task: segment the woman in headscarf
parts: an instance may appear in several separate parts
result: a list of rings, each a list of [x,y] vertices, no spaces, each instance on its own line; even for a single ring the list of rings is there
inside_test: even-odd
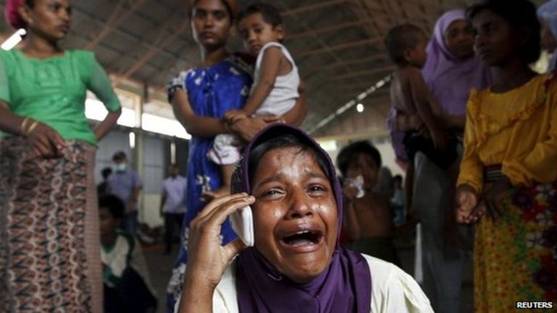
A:
[[[467,223],[477,222],[474,247],[474,312],[514,312],[522,300],[540,304],[539,309],[553,309],[557,298],[557,83],[553,74],[537,74],[529,66],[538,60],[541,51],[540,28],[535,5],[527,0],[486,0],[470,8],[467,14],[476,32],[475,47],[483,61],[490,66],[493,81],[488,88],[472,92],[469,98],[464,142],[465,148],[458,181],[457,203],[457,217],[460,222]]]
[[[422,260],[424,276],[423,287],[438,312],[458,312],[460,307],[461,287],[465,254],[463,248],[462,237],[467,229],[457,229],[453,204],[456,175],[447,173],[436,166],[424,155],[417,155],[416,160],[412,208],[421,222],[422,238]],[[452,137],[461,137],[464,129],[466,105],[471,89],[481,89],[487,85],[489,74],[488,69],[475,54],[473,48],[474,35],[470,24],[466,19],[464,10],[452,10],[443,14],[436,22],[432,37],[427,47],[427,61],[422,71],[424,79],[449,124]]]
[[[231,125],[225,124],[222,118],[227,111],[242,108],[249,94],[252,82],[251,74],[252,68],[240,55],[229,53],[226,47],[237,11],[237,4],[235,0],[194,0],[189,7],[193,37],[200,47],[201,55],[201,64],[180,74],[172,83],[169,89],[169,97],[177,118],[192,136],[189,148],[187,177],[186,206],[188,210],[183,225],[183,233],[187,234],[191,220],[196,217],[206,203],[204,195],[219,188],[221,184],[221,173],[217,164],[207,159],[207,154],[213,143],[214,137],[219,134],[232,132],[247,140],[251,139],[258,131],[270,123],[278,121],[276,117],[256,117],[243,119]],[[181,284],[187,260],[187,236],[180,250],[176,266],[169,284],[168,293],[167,310],[172,310],[176,299],[181,294]],[[295,107],[283,117],[286,123],[295,124],[301,123],[305,115],[305,106],[299,100]],[[225,244],[236,237],[227,221],[223,226],[221,234]]]
[[[333,164],[324,150],[301,130],[284,125],[272,125],[262,131],[249,145],[235,177],[233,189],[239,193],[217,199],[208,204],[191,224],[189,245],[190,255],[179,312],[184,313],[227,312],[335,313],[342,312],[373,313],[386,312],[433,312],[427,299],[415,281],[400,269],[392,264],[342,248],[338,244],[339,231],[342,224],[343,208],[342,192]],[[239,238],[223,246],[218,236],[222,224],[227,216],[250,204],[253,214],[254,246],[247,248]]]
[[[23,28],[27,31],[21,48],[8,51],[0,50],[0,130],[8,135],[0,141],[0,312],[102,312],[102,293],[98,213],[94,173],[95,145],[114,125],[120,114],[120,103],[112,88],[110,80],[91,52],[61,49],[59,42],[69,33],[71,18],[70,0],[7,0],[5,4],[7,22],[16,29]],[[86,90],[91,90],[105,105],[109,112],[104,120],[92,130],[85,114]]]
[[[552,53],[548,66],[548,72],[552,72],[556,69],[557,63],[557,0],[550,0],[545,3],[538,8],[537,13],[542,23],[542,47]]]

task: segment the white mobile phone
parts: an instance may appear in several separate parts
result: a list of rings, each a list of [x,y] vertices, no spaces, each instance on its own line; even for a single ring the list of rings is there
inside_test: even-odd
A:
[[[230,215],[230,219],[231,225],[236,234],[239,236],[246,246],[254,246],[254,234],[253,217],[251,207],[247,206]]]

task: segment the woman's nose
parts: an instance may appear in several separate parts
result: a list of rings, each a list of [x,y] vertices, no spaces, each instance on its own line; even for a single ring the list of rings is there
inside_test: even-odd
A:
[[[310,202],[310,198],[306,196],[304,192],[294,192],[291,197],[291,200],[289,206],[289,210],[286,216],[290,219],[295,219],[313,216],[314,212]]]
[[[210,14],[208,14],[205,19],[204,22],[204,26],[207,27],[212,27],[214,24],[214,17]]]

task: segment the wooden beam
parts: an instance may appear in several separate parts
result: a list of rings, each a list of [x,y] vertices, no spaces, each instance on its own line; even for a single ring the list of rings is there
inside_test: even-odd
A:
[[[383,54],[378,54],[370,57],[352,60],[353,61],[338,62],[326,65],[321,66],[317,66],[310,69],[303,71],[305,72],[304,77],[310,77],[322,71],[327,71],[341,68],[349,66],[360,65],[376,61],[387,61],[387,57]]]
[[[347,2],[347,0],[331,0],[327,1],[319,1],[318,3],[305,6],[302,6],[297,8],[284,11],[280,14],[284,17],[285,16],[289,16],[317,10],[332,6],[338,5]]]
[[[352,78],[362,77],[363,76],[376,75],[374,74],[384,73],[388,71],[393,71],[395,67],[391,65],[386,67],[367,70],[358,71],[347,74],[334,77],[331,81],[335,81],[334,82]]]
[[[118,4],[109,18],[104,25],[103,29],[97,34],[85,48],[89,50],[93,50],[98,44],[102,40],[109,34],[123,21],[136,10],[142,6],[145,2],[145,0],[138,0],[132,3],[131,7],[125,9],[124,5],[129,1],[121,0]]]
[[[351,27],[364,25],[370,23],[370,21],[360,20],[361,21],[356,21],[338,24],[333,26],[326,27],[310,30],[292,34],[286,36],[287,41],[294,40],[312,36],[316,34],[321,34],[329,32],[332,32]]]
[[[132,40],[136,42],[143,47],[148,48],[154,48],[158,49],[159,48],[150,43],[143,41],[138,37],[128,32],[122,30],[118,28],[114,28],[113,31]],[[82,16],[99,25],[99,26],[104,24],[104,21],[103,21],[88,13],[80,10],[74,7],[72,13]],[[178,58],[179,56],[167,50],[159,49],[160,51],[159,52],[164,54],[172,58]],[[114,49],[102,43],[98,45],[106,48],[110,50],[114,50]],[[86,40],[88,40],[82,36],[77,36]],[[122,55],[118,56],[118,58],[122,58]],[[112,61],[108,63],[112,65]],[[117,54],[123,54],[120,52]]]
[[[336,51],[362,46],[374,44],[379,42],[382,39],[376,38],[372,38],[374,39],[367,39],[356,41],[349,42],[333,46],[329,46],[329,50],[332,51]],[[318,49],[311,50],[307,51],[303,51],[296,53],[295,52],[295,56],[299,58],[308,56],[312,55],[321,54],[325,52],[322,48]]]
[[[311,25],[307,25],[306,21],[302,19],[299,20],[299,25],[304,27],[304,32],[305,32],[309,34],[314,37],[314,41],[320,45],[322,49],[319,50],[323,53],[327,53],[333,59],[338,63],[343,63],[344,61],[341,57],[332,50],[329,44],[325,42],[323,38],[316,33],[315,30],[312,29]],[[329,1],[327,2],[323,2],[318,5],[323,5],[325,4],[330,5],[334,2],[333,1]],[[294,9],[294,10],[298,10],[299,8],[298,9]]]
[[[121,75],[122,77],[127,78],[134,74],[138,70],[144,65],[160,51],[159,49],[161,49],[173,42],[175,38],[188,28],[189,21],[183,21],[180,27],[177,29],[172,30],[171,35],[165,38],[164,36],[168,33],[167,28],[176,21],[172,18],[169,18],[160,28],[157,37],[153,42],[153,47],[148,50],[139,60],[124,72]]]

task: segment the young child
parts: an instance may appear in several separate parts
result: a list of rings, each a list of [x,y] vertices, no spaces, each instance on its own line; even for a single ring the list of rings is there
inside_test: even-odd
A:
[[[392,28],[387,35],[385,42],[390,58],[397,65],[397,70],[393,73],[390,91],[392,106],[396,112],[397,121],[405,120],[404,126],[397,122],[397,129],[405,132],[403,143],[409,160],[406,189],[407,210],[411,207],[414,166],[414,157],[418,151],[422,152],[434,163],[441,168],[454,173],[450,175],[456,177],[457,146],[459,141],[454,137],[449,138],[446,130],[448,117],[442,113],[438,104],[433,99],[421,73],[421,69],[425,64],[427,57],[426,49],[427,38],[424,32],[416,26],[411,24],[404,24]]]
[[[99,198],[99,209],[101,244],[101,258],[103,266],[104,301],[104,311],[108,313],[141,312],[155,312],[157,304],[156,298],[148,288],[141,269],[146,269],[142,255],[133,237],[119,228],[124,215],[125,209],[124,203],[117,197],[113,195],[107,195]]]
[[[343,227],[351,242],[350,249],[376,257],[392,263],[399,264],[397,253],[393,242],[394,228],[392,211],[389,205],[389,199],[384,195],[373,191],[378,181],[378,174],[381,167],[381,156],[376,148],[366,141],[359,141],[344,147],[340,152],[337,158],[337,165],[341,173],[343,181],[343,190],[345,202],[345,218]]]
[[[427,43],[427,37],[419,27],[409,24],[403,24],[390,30],[386,38],[386,45],[390,57],[398,68],[393,74],[391,86],[391,98],[392,104],[398,115],[405,115],[416,125],[411,125],[406,131],[404,142],[413,144],[411,150],[407,145],[410,161],[418,150],[422,151],[434,159],[435,163],[444,168],[448,167],[454,160],[449,160],[449,156],[443,157],[435,156],[439,153],[433,153],[434,150],[444,150],[447,146],[447,138],[444,128],[444,121],[438,105],[432,98],[429,90],[421,74],[421,70],[427,59],[426,47]],[[422,124],[426,129],[421,129]]]
[[[253,115],[269,115],[280,116],[292,109],[299,95],[298,91],[300,80],[297,67],[288,50],[281,44],[285,35],[281,17],[278,9],[268,4],[258,3],[250,6],[238,15],[238,26],[239,32],[249,53],[257,57],[254,79],[254,83],[250,96],[242,110],[236,110],[228,111],[225,115],[225,121],[230,124]],[[231,179],[235,164],[240,160],[240,154],[241,142],[239,138],[230,134],[221,134],[215,138],[213,148],[209,153],[209,158],[221,166],[223,181],[223,186],[215,192],[216,196],[229,193]]]

